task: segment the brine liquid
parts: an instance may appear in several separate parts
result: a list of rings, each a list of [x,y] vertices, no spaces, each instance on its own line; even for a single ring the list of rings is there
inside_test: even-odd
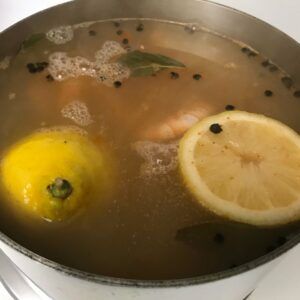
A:
[[[148,279],[165,279],[190,277],[220,271],[245,263],[270,251],[286,241],[293,230],[291,227],[264,229],[229,224],[201,208],[188,192],[183,184],[177,169],[177,139],[168,142],[146,140],[145,132],[184,111],[204,110],[208,115],[222,112],[229,103],[239,110],[264,114],[279,120],[298,131],[300,127],[299,115],[300,103],[286,83],[282,83],[283,72],[273,67],[261,65],[267,59],[260,55],[248,55],[247,50],[241,51],[242,46],[222,37],[202,30],[192,33],[180,25],[143,20],[143,30],[136,30],[141,21],[129,20],[116,24],[110,21],[94,23],[88,27],[78,27],[74,32],[74,37],[65,44],[57,44],[45,39],[12,58],[8,69],[0,71],[0,153],[23,137],[42,127],[76,125],[86,130],[92,139],[101,139],[116,160],[117,170],[117,179],[112,192],[106,197],[100,196],[84,210],[68,221],[53,223],[29,215],[21,206],[11,205],[5,194],[1,194],[0,211],[0,229],[20,244],[45,257],[68,266],[99,274],[125,278]],[[52,80],[46,67],[42,72],[30,73],[26,67],[27,63],[48,62],[49,56],[55,52],[65,52],[69,57],[80,56],[92,62],[96,53],[106,41],[117,41],[123,47],[166,55],[184,63],[188,67],[180,70],[164,70],[154,76],[132,77],[122,81],[121,86],[107,85],[90,76],[80,76],[60,81]],[[173,76],[170,71],[176,71],[179,76]],[[192,77],[200,73],[201,79]]]

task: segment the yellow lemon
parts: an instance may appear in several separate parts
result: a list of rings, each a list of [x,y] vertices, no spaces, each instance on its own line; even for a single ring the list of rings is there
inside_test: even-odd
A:
[[[99,195],[107,186],[109,181],[104,151],[102,151],[83,133],[73,129],[67,128],[65,129],[57,129],[37,132],[27,137],[15,145],[11,147],[4,156],[1,163],[1,171],[2,183],[10,198],[20,203],[30,211],[39,216],[52,221],[54,220],[58,221],[63,220],[75,214],[78,210],[86,205],[95,195]]]
[[[201,204],[217,214],[241,222],[257,225],[273,225],[286,223],[300,219],[300,139],[298,134],[284,124],[265,116],[244,112],[234,111],[236,112],[226,112],[205,118],[190,129],[181,140],[179,150],[179,160],[182,173],[187,186]]]

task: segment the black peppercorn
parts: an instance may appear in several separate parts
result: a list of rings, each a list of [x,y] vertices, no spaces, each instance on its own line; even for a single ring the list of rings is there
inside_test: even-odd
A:
[[[248,57],[256,57],[257,55],[257,53],[253,51],[250,50],[249,54],[248,52]]]
[[[50,74],[49,73],[46,77],[47,81],[51,82],[55,80],[54,79],[52,75]]]
[[[36,73],[37,71],[34,64],[32,63],[28,63],[26,66],[29,72],[32,73]]]
[[[92,30],[89,30],[89,35],[92,36],[96,36],[97,32],[96,34],[96,31]]]
[[[281,80],[284,86],[289,89],[290,88],[293,86],[293,81],[290,77],[286,76],[284,77],[282,77]]]
[[[29,72],[32,73],[42,72],[49,64],[48,62],[39,62],[35,63],[28,63],[26,66]]]
[[[300,98],[300,90],[296,90],[294,93],[294,97],[299,98]]]
[[[173,79],[178,79],[179,78],[179,74],[175,72],[170,72],[170,78]]]
[[[122,83],[119,81],[115,81],[114,83],[114,87],[118,88],[121,87]]]
[[[266,97],[270,97],[273,96],[273,92],[269,90],[266,90],[264,93]]]
[[[269,70],[270,72],[274,72],[278,70],[278,67],[275,65],[270,65]]]
[[[122,41],[123,44],[126,45],[130,42],[129,41],[127,38],[124,38]]]
[[[264,67],[268,67],[270,64],[269,60],[266,60],[264,61],[260,64]]]
[[[225,106],[225,110],[230,111],[234,110],[235,108],[233,105],[229,104]]]
[[[246,54],[250,53],[251,50],[247,47],[242,47],[241,50],[243,53],[248,53]]]
[[[197,73],[193,75],[193,79],[196,80],[200,80],[202,76],[199,74]]]
[[[222,128],[220,124],[216,123],[213,124],[209,127],[211,128],[209,128],[212,133],[217,134],[221,133],[222,132]]]
[[[136,31],[140,32],[144,30],[144,26],[141,22],[136,28]]]

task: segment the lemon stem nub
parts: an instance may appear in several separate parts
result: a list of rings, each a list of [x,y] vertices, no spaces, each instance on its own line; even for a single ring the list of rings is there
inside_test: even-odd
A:
[[[55,179],[54,183],[51,184],[47,186],[47,188],[48,192],[53,196],[51,197],[58,198],[64,200],[69,197],[72,193],[73,189],[71,184],[66,180],[58,177],[58,178]]]

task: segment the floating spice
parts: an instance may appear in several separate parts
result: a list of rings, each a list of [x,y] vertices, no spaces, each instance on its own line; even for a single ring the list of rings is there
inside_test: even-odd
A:
[[[115,81],[114,83],[114,87],[118,88],[121,87],[122,83],[119,81]]]
[[[198,73],[197,73],[193,75],[193,79],[195,80],[199,80],[203,77]]]
[[[52,82],[54,81],[54,79],[52,75],[50,74],[49,73],[46,77],[47,81]]]
[[[113,23],[115,27],[120,27],[120,22],[114,21]]]
[[[122,41],[123,44],[126,45],[130,42],[129,41],[127,38],[124,38]]]
[[[290,88],[293,86],[293,81],[290,77],[286,76],[284,77],[282,77],[281,80],[284,86],[289,89]]]
[[[270,97],[273,96],[273,92],[270,90],[266,90],[264,93],[264,94],[266,97]]]
[[[270,64],[269,60],[266,60],[264,61],[260,64],[264,67],[268,67],[271,63]]]
[[[117,35],[122,35],[123,33],[123,31],[121,30],[119,30],[117,31],[116,32]]]
[[[179,78],[179,74],[176,72],[170,72],[170,78],[173,79],[178,79]]]
[[[36,63],[28,63],[26,66],[29,72],[33,74],[34,73],[41,72],[49,65],[48,62],[38,62]]]
[[[241,50],[242,52],[248,55],[248,57],[253,57],[257,56],[257,53],[249,48],[247,47],[242,47]]]
[[[97,34],[95,30],[89,30],[89,32],[88,32],[90,36],[96,36],[96,34]]]
[[[300,90],[296,90],[293,95],[295,96],[293,97],[300,98]]]
[[[273,64],[269,66],[269,71],[272,72],[276,72],[278,69],[279,68],[275,65]]]
[[[242,47],[241,50],[242,52],[247,54],[250,53],[251,50],[247,47]]]
[[[261,64],[263,67],[269,68],[267,69],[271,72],[274,72],[278,70],[278,67],[272,63],[268,60],[263,61]]]
[[[230,111],[234,110],[235,108],[233,105],[229,104],[225,106],[225,110]]]
[[[213,124],[209,127],[211,128],[209,128],[212,133],[217,134],[221,133],[223,129],[222,128],[220,124],[216,123]]]
[[[257,53],[251,50],[248,54],[248,57],[256,57],[257,55]]]
[[[129,68],[132,76],[149,76],[155,74],[160,71],[164,69],[173,68],[184,68],[185,65],[178,61],[169,57],[163,55],[144,52],[137,50],[123,54],[116,60],[123,65]]]
[[[136,31],[140,32],[144,30],[144,26],[141,22],[136,28]]]

